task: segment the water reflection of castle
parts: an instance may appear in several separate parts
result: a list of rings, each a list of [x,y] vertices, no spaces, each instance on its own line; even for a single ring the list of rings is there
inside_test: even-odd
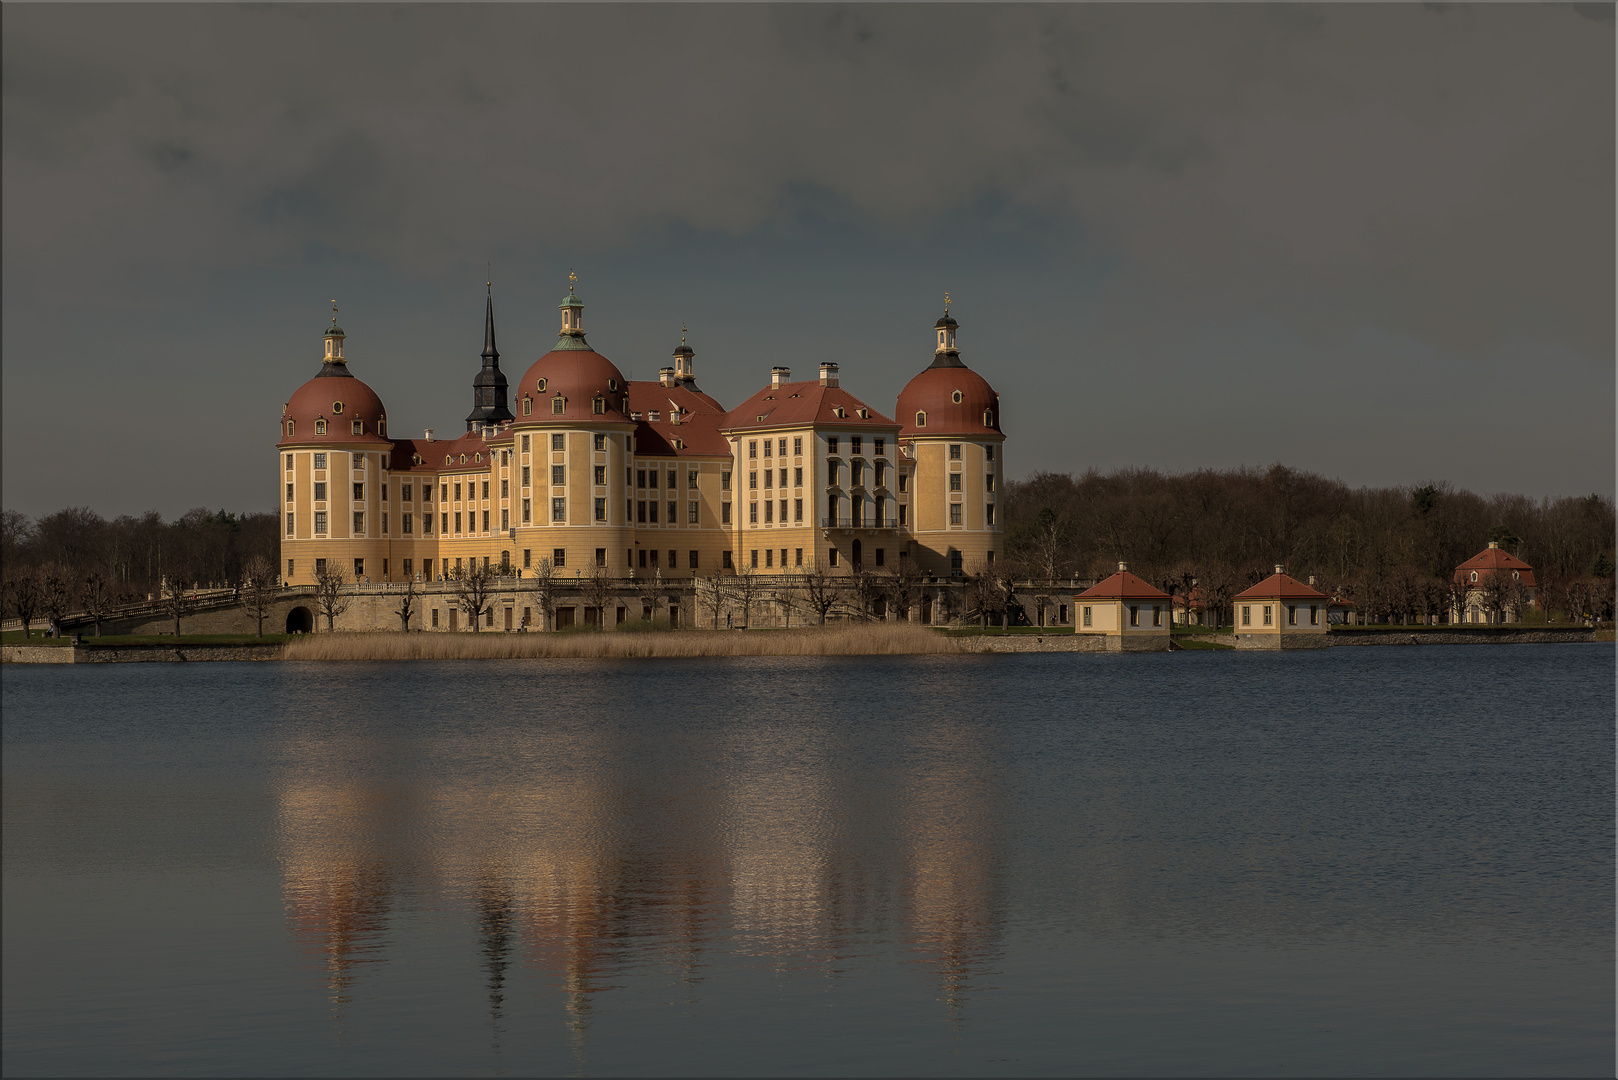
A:
[[[303,948],[320,957],[334,1011],[350,1003],[353,985],[407,933],[395,911],[397,896],[435,892],[472,914],[488,991],[491,1029],[498,1040],[514,963],[551,977],[577,1052],[584,1053],[595,996],[613,989],[622,973],[649,966],[668,967],[694,989],[718,959],[829,974],[846,970],[884,937],[902,956],[935,969],[939,996],[954,1020],[999,946],[994,784],[969,733],[947,732],[935,755],[870,803],[851,802],[829,759],[779,743],[765,756],[719,753],[708,760],[728,762],[672,791],[636,775],[629,755],[595,739],[537,734],[525,746],[525,760],[495,765],[500,778],[451,776],[410,787],[333,770],[329,748],[296,748],[280,795],[279,842],[289,926]]]

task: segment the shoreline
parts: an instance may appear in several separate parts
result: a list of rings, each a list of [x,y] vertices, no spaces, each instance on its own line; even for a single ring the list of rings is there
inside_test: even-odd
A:
[[[1101,637],[1059,631],[1048,634],[946,634],[900,623],[752,632],[699,630],[590,634],[351,633],[317,634],[283,643],[192,643],[155,640],[149,643],[15,644],[0,645],[0,662],[38,664],[143,662],[388,661],[475,659],[613,659],[777,656],[976,655],[987,653],[1054,653],[1110,651]],[[1607,629],[1538,627],[1524,630],[1454,631],[1394,628],[1335,630],[1327,637],[1327,647],[1574,643],[1613,643],[1613,631]],[[1173,651],[1230,650],[1227,635],[1176,635]]]

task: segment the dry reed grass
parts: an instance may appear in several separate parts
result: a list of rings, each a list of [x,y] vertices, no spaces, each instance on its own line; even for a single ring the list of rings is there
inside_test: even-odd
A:
[[[665,633],[352,633],[318,634],[297,637],[287,643],[283,658],[296,661],[335,660],[407,660],[789,656],[951,654],[969,651],[962,642],[914,625],[874,623],[815,628],[745,632],[694,630]]]

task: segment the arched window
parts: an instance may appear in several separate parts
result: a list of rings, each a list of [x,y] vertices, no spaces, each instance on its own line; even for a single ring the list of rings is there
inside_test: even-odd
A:
[[[556,395],[552,400],[552,411],[553,415],[563,415],[565,411],[565,399],[560,395]]]
[[[524,416],[531,415],[532,409],[532,402],[530,398],[525,395],[522,405],[522,412]]]
[[[993,415],[991,410],[985,410],[983,417],[984,427],[993,428]]]
[[[957,389],[952,392],[952,402],[957,404],[961,403],[963,399],[962,392]]]
[[[1470,575],[1470,582],[1475,583],[1479,580],[1479,576],[1477,571],[1473,571]]]
[[[343,407],[341,401],[333,402],[332,409],[335,415],[341,415]]]
[[[481,462],[481,452],[474,454],[474,462],[479,463]]]
[[[924,428],[926,425],[926,414],[923,410],[916,413],[915,426],[918,428]]]
[[[326,434],[326,421],[322,419],[316,421],[316,435],[322,435]]]
[[[377,432],[379,436],[385,437],[385,428],[386,422],[384,417],[383,419],[379,420],[377,426]]]
[[[295,432],[295,420],[288,419],[286,426],[286,434],[291,437]]]

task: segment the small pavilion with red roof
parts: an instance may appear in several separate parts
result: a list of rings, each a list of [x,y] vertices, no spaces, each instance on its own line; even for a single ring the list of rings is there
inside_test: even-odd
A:
[[[1127,563],[1119,562],[1117,572],[1075,596],[1075,633],[1104,636],[1107,649],[1122,651],[1165,651],[1169,650],[1172,615],[1172,597],[1127,570]]]
[[[1329,596],[1287,575],[1281,565],[1276,565],[1273,574],[1233,598],[1236,618],[1236,644],[1238,649],[1276,649],[1325,647],[1327,643]]]
[[[1537,601],[1537,586],[1532,566],[1499,547],[1498,542],[1490,541],[1486,549],[1456,567],[1453,579],[1456,583],[1467,585],[1465,611],[1451,609],[1450,622],[1488,623],[1496,619],[1508,623],[1520,622],[1522,608],[1533,606]]]

